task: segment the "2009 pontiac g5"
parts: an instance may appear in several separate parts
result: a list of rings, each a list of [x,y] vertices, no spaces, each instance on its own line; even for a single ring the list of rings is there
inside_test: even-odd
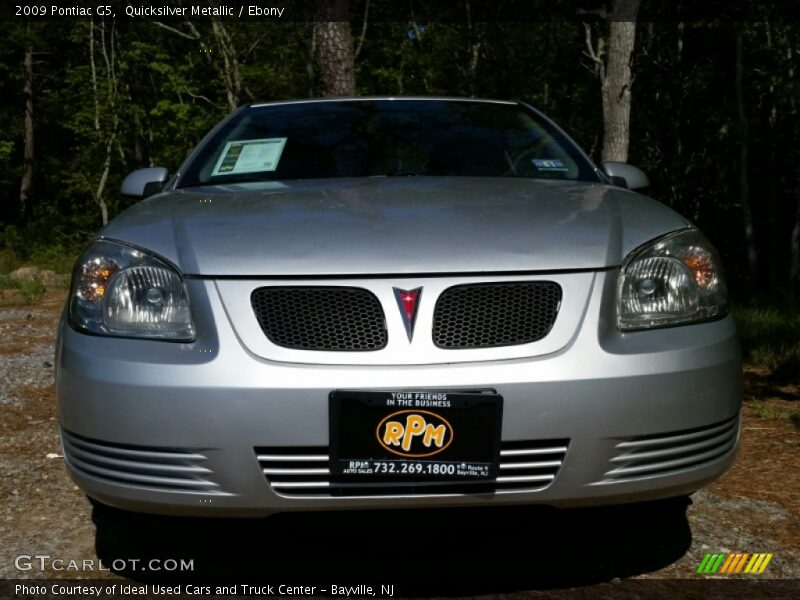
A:
[[[518,102],[438,98],[355,98],[244,105],[216,126],[170,178],[162,167],[135,171],[124,180],[122,194],[145,198],[111,221],[78,259],[59,334],[56,364],[59,416],[66,465],[80,488],[103,504],[154,513],[259,516],[281,511],[365,507],[455,506],[536,503],[565,506],[637,501],[691,493],[722,474],[731,462],[738,442],[741,390],[739,349],[718,255],[703,235],[678,213],[632,190],[648,186],[646,175],[628,164],[607,162],[600,170],[562,130],[534,108]]]

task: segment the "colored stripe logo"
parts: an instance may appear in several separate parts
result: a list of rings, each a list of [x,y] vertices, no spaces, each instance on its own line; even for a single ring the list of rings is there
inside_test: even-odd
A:
[[[695,572],[702,574],[735,574],[739,573],[760,574],[764,572],[774,555],[773,553],[717,553],[711,554],[707,553]]]

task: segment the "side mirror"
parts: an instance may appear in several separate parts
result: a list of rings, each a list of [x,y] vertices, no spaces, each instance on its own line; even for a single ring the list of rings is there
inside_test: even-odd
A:
[[[141,198],[145,198],[161,191],[168,178],[168,172],[166,168],[160,167],[152,167],[137,170],[132,172],[126,176],[121,185],[121,193],[126,196]]]
[[[633,190],[643,189],[649,187],[650,183],[646,174],[636,167],[623,162],[609,161],[603,162],[603,170],[610,179],[612,184],[620,187],[624,187]]]

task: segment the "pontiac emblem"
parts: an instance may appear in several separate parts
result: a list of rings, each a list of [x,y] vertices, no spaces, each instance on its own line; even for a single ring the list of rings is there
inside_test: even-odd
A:
[[[410,342],[412,340],[415,323],[417,315],[417,311],[422,291],[422,287],[409,290],[405,290],[397,288],[393,288],[394,293],[405,327]]]

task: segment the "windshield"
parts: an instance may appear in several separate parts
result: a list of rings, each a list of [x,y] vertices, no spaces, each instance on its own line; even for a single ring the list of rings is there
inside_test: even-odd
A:
[[[178,187],[232,182],[320,178],[399,176],[476,176],[598,181],[594,168],[574,144],[535,113],[517,104],[477,101],[395,99],[306,102],[248,107],[236,114],[201,148],[180,179]]]

